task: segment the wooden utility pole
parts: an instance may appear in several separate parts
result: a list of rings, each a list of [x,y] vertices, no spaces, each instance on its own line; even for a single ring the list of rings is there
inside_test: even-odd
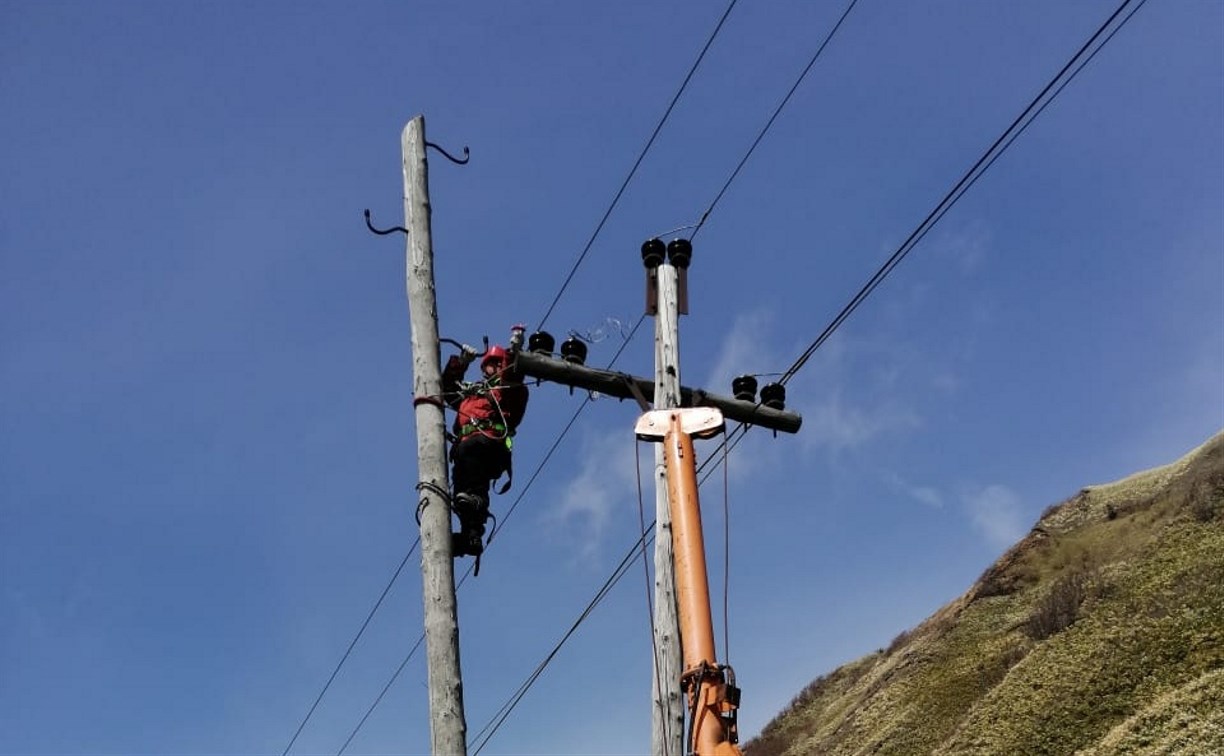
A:
[[[431,730],[431,752],[437,756],[466,756],[466,727],[462,696],[454,574],[450,540],[451,524],[450,510],[444,497],[449,490],[445,446],[445,419],[441,397],[440,353],[435,292],[424,118],[418,115],[405,126],[402,136],[405,217],[409,232],[406,258],[407,282],[414,374],[414,400],[417,435],[421,544],[421,562]]]
[[[738,692],[714,665],[711,624],[690,440],[686,451],[670,452],[666,443],[656,454],[657,509],[656,516],[654,670],[652,706],[652,751],[655,756],[688,756],[695,751],[684,742],[685,708],[681,690],[686,691],[704,729],[721,722],[716,736],[704,730],[696,742],[713,751],[698,752],[698,756],[737,756],[734,711],[738,704]],[[798,414],[785,411],[785,389],[779,384],[766,385],[756,401],[756,380],[745,375],[733,382],[734,399],[680,385],[678,346],[678,315],[687,312],[687,270],[693,249],[687,240],[678,239],[665,246],[658,238],[644,243],[641,255],[646,268],[647,314],[656,315],[656,368],[654,381],[624,373],[585,367],[585,347],[574,337],[562,345],[560,359],[552,355],[553,337],[544,333],[533,334],[528,351],[515,352],[515,367],[526,376],[625,399],[635,399],[645,414],[637,427],[638,437],[662,442],[668,429],[707,436],[723,431],[724,418],[777,431],[797,433],[803,420]],[[686,624],[686,599],[678,597],[678,588],[691,594],[700,585],[707,605],[704,624]],[[675,454],[685,455],[692,484],[681,492],[673,481],[680,466]],[[678,586],[677,569],[687,569],[685,582]],[[693,554],[702,553],[698,576]],[[691,656],[689,635],[699,639]],[[702,614],[689,606],[689,618]],[[746,379],[750,386],[735,386]]]
[[[673,559],[672,529],[664,448],[660,445],[655,448],[656,515],[654,566],[655,570],[654,659],[652,735],[652,755],[657,756],[679,756],[683,754],[684,710],[679,682],[682,671],[682,662]],[[655,339],[655,381],[654,406],[658,411],[680,407],[680,386],[678,340],[679,305],[676,267],[663,261],[646,275],[654,277],[654,292],[648,279],[647,312],[653,310],[656,318]]]

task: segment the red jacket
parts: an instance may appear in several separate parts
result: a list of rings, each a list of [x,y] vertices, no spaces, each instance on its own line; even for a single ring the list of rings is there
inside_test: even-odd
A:
[[[502,439],[513,435],[522,419],[528,402],[528,389],[522,382],[522,374],[512,369],[503,369],[486,380],[463,387],[459,386],[467,366],[458,356],[451,356],[442,373],[442,386],[446,402],[458,412],[452,429],[459,440],[478,432],[493,439]]]

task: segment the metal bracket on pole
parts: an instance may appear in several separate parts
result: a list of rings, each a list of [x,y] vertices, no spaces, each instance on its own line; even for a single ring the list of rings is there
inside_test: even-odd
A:
[[[637,403],[642,412],[646,413],[652,411],[652,404],[647,399],[634,379],[628,375],[622,375],[621,378],[625,386]]]
[[[639,439],[647,441],[662,441],[671,428],[672,417],[679,417],[681,430],[690,436],[703,439],[715,436],[725,431],[725,420],[720,410],[712,407],[697,407],[656,410],[647,412],[641,416],[635,425],[635,433]]]
[[[436,144],[426,141],[424,146],[436,150],[453,163],[460,165],[464,165],[468,163],[470,159],[470,149],[466,146],[463,147],[463,159],[457,158],[450,154],[443,148]]]
[[[372,233],[380,235],[387,235],[398,231],[406,235],[409,235],[409,230],[402,226],[392,226],[386,229],[381,230],[374,227],[371,221],[371,213],[369,209],[364,209],[364,216],[367,227]]]

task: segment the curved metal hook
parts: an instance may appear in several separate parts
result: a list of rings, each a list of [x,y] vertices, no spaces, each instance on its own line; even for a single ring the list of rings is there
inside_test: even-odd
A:
[[[438,341],[442,343],[447,343],[453,345],[456,349],[463,350],[464,344],[456,340],[443,337],[439,337]],[[487,335],[482,337],[484,347],[484,351],[475,356],[482,359],[489,351],[489,339]]]
[[[366,224],[369,230],[374,233],[380,235],[387,235],[397,231],[402,233],[408,236],[409,232],[405,227],[399,226],[393,226],[383,230],[378,229],[373,226],[371,222],[371,214],[369,209],[364,209],[364,215]]]
[[[463,150],[464,157],[462,160],[458,159],[451,155],[445,150],[436,144],[426,141],[424,146],[430,147],[438,151],[445,157],[456,164],[463,165],[469,162],[470,156],[470,151],[468,147],[464,145]]]

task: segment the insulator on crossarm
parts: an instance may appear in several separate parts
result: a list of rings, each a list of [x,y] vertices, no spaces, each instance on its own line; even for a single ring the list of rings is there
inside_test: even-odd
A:
[[[755,377],[751,375],[743,375],[733,379],[732,384],[733,395],[735,399],[742,401],[755,402],[755,399],[758,383]]]
[[[779,383],[770,383],[761,388],[761,403],[768,408],[780,411],[784,410],[785,406],[785,387]]]
[[[543,354],[548,355],[552,353],[555,347],[555,338],[550,334],[543,331],[539,331],[532,334],[528,340],[528,350],[533,353]]]
[[[690,265],[692,254],[692,244],[688,240],[681,238],[677,238],[668,243],[667,247],[667,251],[669,262],[675,267],[679,269],[687,269]]]
[[[663,242],[657,238],[653,238],[643,243],[641,247],[641,253],[644,266],[648,269],[652,270],[658,267],[663,261],[666,248]]]
[[[568,362],[574,363],[578,365],[584,365],[587,354],[587,345],[577,338],[572,336],[562,343],[560,352],[563,359]]]

